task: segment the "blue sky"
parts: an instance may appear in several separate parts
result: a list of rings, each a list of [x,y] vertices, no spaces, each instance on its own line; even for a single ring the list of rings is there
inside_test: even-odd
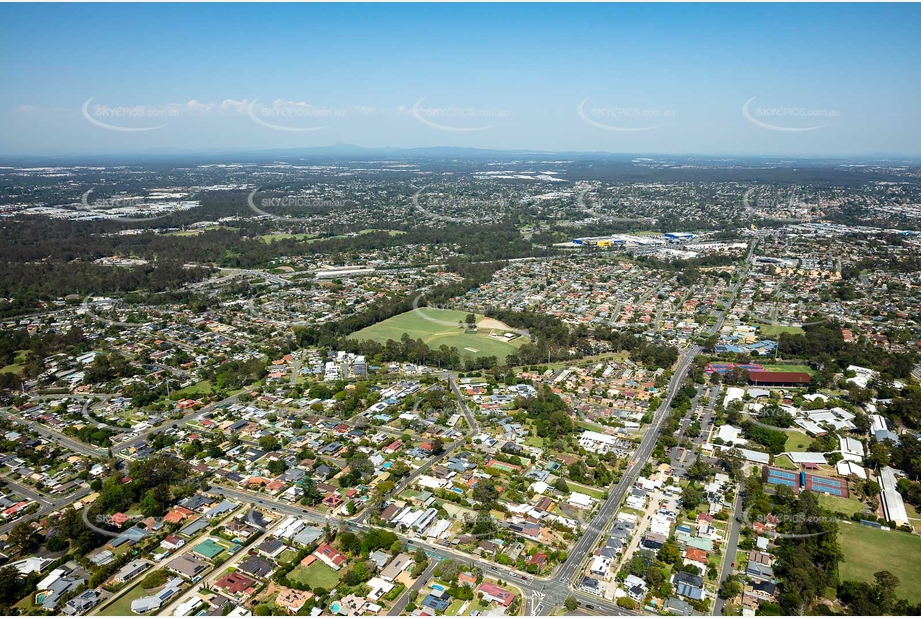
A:
[[[813,155],[921,155],[920,7],[916,5],[727,5],[723,4],[647,5],[426,5],[270,5],[214,4],[98,5],[0,5],[0,20],[5,26],[0,49],[0,154],[139,153],[167,150],[240,151],[350,144],[369,147],[447,146],[629,153]]]

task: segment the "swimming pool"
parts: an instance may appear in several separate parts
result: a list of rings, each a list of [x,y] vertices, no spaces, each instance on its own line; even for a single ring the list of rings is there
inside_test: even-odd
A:
[[[340,606],[339,602],[333,602],[330,606],[330,610],[334,613],[339,613],[340,607]]]
[[[431,587],[433,590],[444,591],[445,589],[444,587],[439,584],[432,584]]]

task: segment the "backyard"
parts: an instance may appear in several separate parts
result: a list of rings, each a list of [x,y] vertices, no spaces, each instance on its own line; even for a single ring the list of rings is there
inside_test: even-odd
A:
[[[335,588],[339,580],[339,573],[322,562],[318,560],[307,567],[298,566],[288,574],[289,579],[308,585],[312,588],[322,587],[329,591]]]

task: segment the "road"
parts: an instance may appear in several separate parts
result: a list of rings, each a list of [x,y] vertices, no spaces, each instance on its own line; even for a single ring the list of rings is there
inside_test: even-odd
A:
[[[626,494],[636,481],[644,464],[650,456],[658,439],[660,427],[667,415],[673,398],[699,350],[698,346],[693,346],[682,353],[675,371],[669,383],[668,394],[655,413],[653,421],[648,428],[639,446],[633,456],[633,460],[615,487],[609,491],[609,497],[603,504],[589,526],[569,552],[568,558],[554,574],[546,589],[546,599],[539,615],[547,615],[568,596],[573,593],[570,588],[578,590],[585,563],[610,525]],[[606,611],[613,609],[616,614],[628,613],[611,603],[611,608],[601,608],[605,601],[599,597],[576,592],[575,596],[581,600],[590,599],[589,603]]]
[[[450,386],[456,397],[461,410],[466,420],[468,427],[467,431],[459,438],[447,446],[440,455],[430,458],[401,481],[397,483],[388,495],[398,494],[413,483],[420,476],[434,465],[448,457],[459,447],[464,447],[466,438],[474,436],[478,431],[478,425],[473,415],[468,408],[454,380],[453,373],[445,372],[441,375],[447,378]],[[353,519],[357,523],[363,523],[369,515],[369,509],[364,509]]]
[[[45,437],[75,452],[88,457],[106,457],[108,453],[107,449],[91,446],[70,438],[58,432],[44,426],[35,421],[29,420],[7,411],[7,415],[18,422],[23,423],[29,426],[29,430]]]
[[[3,524],[0,528],[0,534],[4,534],[23,521],[32,521],[75,502],[92,492],[88,487],[82,487],[75,492],[52,499],[37,492],[29,487],[4,477],[0,477],[9,487],[14,489],[16,494],[37,502],[41,505],[40,509],[28,515]]]
[[[569,552],[568,559],[549,577],[535,578],[490,562],[434,545],[413,536],[397,534],[405,541],[422,547],[435,556],[455,559],[481,568],[485,574],[513,582],[525,594],[525,610],[533,610],[536,615],[548,615],[569,596],[575,596],[581,603],[607,615],[623,615],[634,614],[599,597],[581,592],[578,587],[584,564],[606,531],[625,496],[636,480],[655,447],[662,423],[669,413],[672,401],[701,347],[694,345],[683,351],[668,386],[667,396],[662,402],[624,474],[603,503],[587,528]],[[336,517],[328,517],[266,496],[213,485],[212,492],[252,504],[258,504],[282,515],[293,515],[324,525],[335,525],[366,530],[365,512],[352,521]],[[733,287],[731,297],[723,306],[709,334],[718,332],[747,275],[755,246],[753,241],[743,267]],[[37,432],[53,438],[71,450],[90,456],[98,457],[103,449],[92,448],[33,423],[32,428]],[[477,434],[478,426],[450,372],[444,372],[469,426],[465,437]],[[441,457],[432,458],[400,484],[405,486],[465,442],[461,438],[448,446]],[[183,424],[222,405],[235,402],[235,395],[179,418],[174,423]],[[153,428],[117,445],[119,451],[142,442],[162,428]],[[738,540],[738,526],[734,524],[726,557],[734,555]],[[728,575],[726,563],[721,580]],[[737,498],[737,511],[741,506]],[[417,581],[424,583],[427,577]]]
[[[127,440],[112,445],[113,452],[119,452],[136,445],[146,440],[149,435],[159,432],[165,427],[175,424],[180,426],[196,418],[204,415],[220,406],[236,403],[240,394],[236,394],[208,405],[200,410],[189,412],[180,419],[173,420],[160,426],[149,429],[140,433],[136,436]]]
[[[723,564],[719,579],[720,585],[733,573],[741,527],[740,521],[742,514],[742,497],[740,491],[736,496],[733,510],[734,516],[730,521],[731,527]],[[714,610],[714,615],[721,615],[725,604],[723,599],[717,597]]]
[[[593,605],[595,609],[608,615],[632,615],[633,613],[599,597],[587,594],[571,587],[572,581],[580,575],[583,562],[591,553],[612,520],[626,493],[632,486],[655,446],[661,424],[668,413],[673,398],[700,348],[694,345],[683,352],[669,384],[668,395],[659,407],[652,422],[634,455],[634,460],[612,491],[588,527],[570,551],[568,559],[551,576],[544,578],[532,577],[494,563],[431,544],[414,536],[397,534],[402,540],[422,547],[434,555],[457,560],[480,567],[485,574],[512,582],[521,589],[537,615],[547,615],[571,596],[575,596],[581,603]],[[349,520],[331,516],[327,517],[292,504],[278,501],[263,494],[256,494],[219,486],[212,486],[211,491],[230,498],[255,504],[283,515],[292,515],[323,525],[337,526],[342,525],[360,529],[368,528],[362,516]],[[453,379],[448,375],[451,387],[459,401],[470,428],[470,435],[474,435],[478,427]],[[439,458],[434,458],[415,471],[420,474]],[[458,440],[446,449],[446,454],[463,441]]]
[[[413,595],[421,589],[431,576],[439,562],[430,559],[429,565],[422,574],[414,583],[401,594],[387,614],[389,616],[400,616]]]

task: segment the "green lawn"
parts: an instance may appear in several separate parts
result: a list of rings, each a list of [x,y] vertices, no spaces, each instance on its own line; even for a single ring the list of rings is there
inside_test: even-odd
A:
[[[598,500],[603,500],[604,491],[599,489],[583,485],[567,479],[567,485],[569,486],[570,490],[588,495]]]
[[[774,466],[784,469],[793,470],[799,470],[799,467],[795,464],[786,456],[777,456],[774,460]]]
[[[457,615],[457,613],[463,605],[464,601],[458,599],[453,601],[449,607],[445,611],[445,615],[453,616]]]
[[[174,394],[183,397],[195,397],[203,395],[209,395],[213,393],[213,387],[210,381],[204,380],[175,392]]]
[[[543,438],[538,436],[530,435],[523,440],[527,446],[538,448],[543,448],[544,444]]]
[[[788,431],[788,436],[785,444],[784,451],[787,452],[803,452],[807,451],[809,446],[814,442],[814,439],[799,431]]]
[[[282,552],[278,557],[277,561],[281,564],[287,564],[294,560],[297,555],[296,551],[290,549]]]
[[[267,234],[260,237],[265,243],[271,243],[278,240],[291,239],[302,240],[314,238],[314,236],[310,234],[300,234],[279,233],[275,234]]]
[[[318,560],[308,567],[297,566],[287,577],[294,580],[308,585],[312,588],[321,587],[331,591],[338,584],[339,578],[339,573],[322,562]]]
[[[24,364],[27,351],[25,350],[18,350],[14,358],[14,362],[0,369],[0,373],[10,372],[15,373],[20,373]]]
[[[759,330],[762,336],[771,338],[778,337],[784,333],[788,333],[792,335],[801,334],[805,331],[800,327],[777,325],[759,325]]]
[[[148,595],[149,593],[143,589],[139,583],[119,597],[116,601],[105,607],[102,611],[98,612],[99,615],[108,616],[128,616],[135,615],[131,610],[131,602],[137,599]]]
[[[901,584],[895,591],[896,596],[907,599],[911,603],[921,603],[921,570],[917,569],[921,561],[921,537],[915,536],[902,532],[880,530],[857,524],[839,524],[839,541],[846,560],[839,563],[839,577],[842,581],[849,580],[872,582],[874,573],[883,570],[887,570],[900,579]]]
[[[862,511],[866,508],[860,501],[853,498],[846,498],[824,494],[819,494],[818,499],[820,506],[833,512],[840,512],[849,516]]]
[[[436,349],[443,345],[456,348],[461,356],[473,357],[494,356],[502,363],[509,354],[515,353],[522,344],[530,340],[526,337],[519,337],[510,342],[489,336],[490,331],[481,329],[478,333],[466,333],[464,328],[456,326],[466,318],[467,312],[420,307],[418,311],[410,311],[390,318],[384,321],[353,333],[348,337],[363,340],[373,340],[383,343],[390,339],[400,341],[403,334],[407,333],[413,340],[421,339],[432,349]],[[485,316],[477,315],[477,324],[483,320]],[[495,333],[499,335],[504,334],[505,330],[497,329]]]

